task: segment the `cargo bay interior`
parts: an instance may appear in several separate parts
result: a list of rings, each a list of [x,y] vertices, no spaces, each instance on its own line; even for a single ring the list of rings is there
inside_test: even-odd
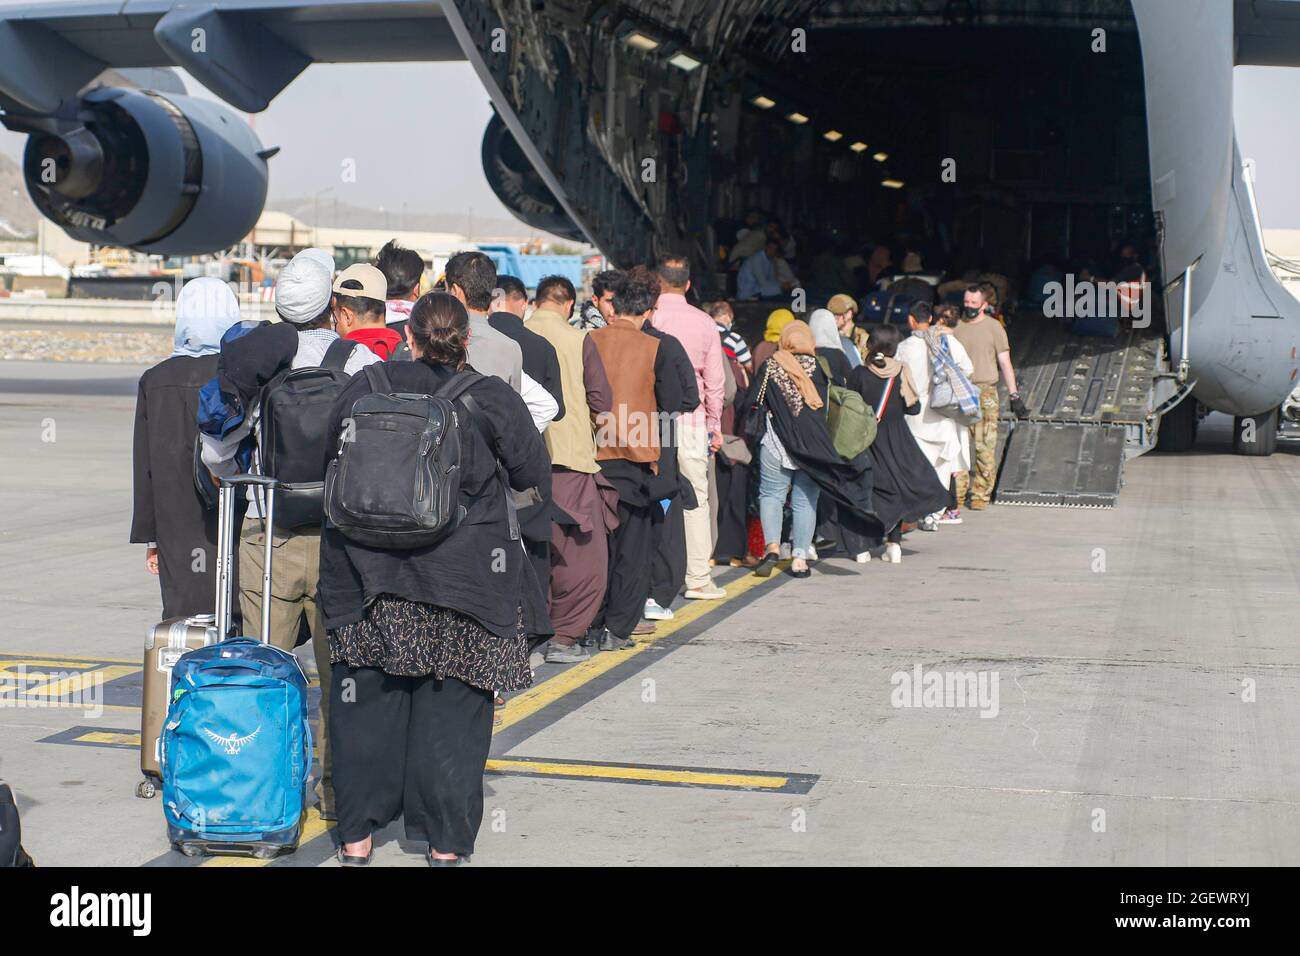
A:
[[[991,270],[1022,282],[1034,266],[1049,261],[1060,268],[1089,260],[1104,271],[1120,243],[1135,239],[1148,253],[1153,239],[1140,50],[1128,4],[1116,4],[1109,19],[1068,15],[1071,4],[1045,4],[1015,21],[907,25],[906,4],[890,4],[891,17],[872,12],[882,4],[844,4],[815,16],[803,50],[785,48],[766,65],[752,65],[739,88],[714,87],[710,175],[716,243],[728,246],[751,209],[773,216],[798,240],[800,267],[826,241],[851,254],[867,244],[907,240],[930,270]],[[1105,22],[1100,39],[1085,24]]]

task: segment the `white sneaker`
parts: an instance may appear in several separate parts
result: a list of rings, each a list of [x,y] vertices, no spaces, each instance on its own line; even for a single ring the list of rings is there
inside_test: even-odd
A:
[[[779,547],[779,560],[787,560],[791,558],[792,554],[792,546],[790,542],[782,542]]]
[[[901,563],[901,544],[897,543],[887,543],[885,549],[883,560],[889,563],[897,564]]]
[[[854,562],[861,564],[869,563],[871,559],[871,554],[868,550],[855,555]]]
[[[652,599],[648,599],[645,604],[643,615],[645,619],[656,621],[672,620],[674,617],[674,613],[671,609],[665,608],[659,605]]]
[[[919,525],[920,529],[925,532],[937,532],[939,529],[939,524],[937,516],[933,515],[927,515],[921,521]]]
[[[697,600],[717,600],[726,597],[726,591],[711,583],[701,588],[690,588],[685,591],[684,596],[686,599]]]
[[[818,560],[818,555],[815,546],[811,546],[807,549],[806,560],[811,561]]]

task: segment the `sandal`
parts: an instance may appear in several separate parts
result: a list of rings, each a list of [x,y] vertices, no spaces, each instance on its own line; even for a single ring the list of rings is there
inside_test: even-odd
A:
[[[447,867],[467,865],[470,861],[470,856],[457,855],[454,859],[448,859],[436,858],[431,855],[432,851],[426,854],[426,861],[430,867]]]
[[[344,867],[362,867],[369,866],[373,858],[374,848],[373,841],[370,850],[365,856],[354,855],[345,853],[345,848],[343,844],[340,844],[336,852],[336,857],[340,865]]]

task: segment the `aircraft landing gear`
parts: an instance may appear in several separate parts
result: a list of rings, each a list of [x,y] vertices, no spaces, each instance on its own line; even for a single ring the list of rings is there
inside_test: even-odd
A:
[[[1253,416],[1234,418],[1233,433],[1233,450],[1235,454],[1260,457],[1266,457],[1273,454],[1277,447],[1279,424],[1279,410],[1275,408],[1266,413]]]
[[[1189,396],[1161,416],[1156,447],[1159,452],[1188,452],[1194,445],[1199,424],[1198,406],[1196,400]]]

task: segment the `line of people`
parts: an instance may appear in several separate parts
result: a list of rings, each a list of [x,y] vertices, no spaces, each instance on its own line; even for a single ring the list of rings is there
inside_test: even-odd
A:
[[[337,273],[329,254],[312,248],[296,255],[279,276],[274,295],[279,323],[240,322],[237,300],[223,282],[201,279],[187,284],[178,298],[176,352],[141,378],[135,434],[135,512],[130,540],[147,545],[147,568],[160,576],[165,616],[212,613],[216,536],[212,482],[249,471],[280,479],[273,527],[255,489],[248,494],[238,542],[239,609],[243,632],[258,638],[264,536],[273,538],[269,642],[288,651],[310,640],[321,681],[320,775],[315,788],[322,817],[339,819],[342,863],[367,863],[375,831],[402,815],[410,838],[429,843],[431,865],[453,865],[470,857],[482,812],[482,772],[491,738],[493,704],[531,682],[530,651],[539,646],[547,661],[571,662],[633,646],[680,593],[702,601],[725,596],[711,577],[710,457],[720,446],[724,380],[721,343],[711,317],[685,303],[690,277],[685,259],[667,257],[655,271],[609,272],[597,278],[600,326],[586,330],[572,324],[577,292],[563,276],[543,279],[531,300],[517,278],[497,275],[491,259],[478,251],[455,255],[432,290],[421,294],[423,264],[417,253],[389,244],[375,259]],[[431,548],[408,550],[361,546],[323,518],[323,475],[348,435],[353,407],[374,389],[375,376],[357,374],[382,361],[391,392],[433,394],[463,370],[478,373],[454,405],[469,423],[460,471],[461,514],[452,532]],[[494,493],[503,475],[510,494]]]
[[[726,302],[693,307],[688,259],[669,253],[655,267],[599,273],[585,302],[566,277],[545,277],[532,294],[479,251],[458,253],[427,292],[420,255],[389,243],[374,260],[336,272],[328,253],[301,251],[283,270],[274,289],[279,323],[241,322],[234,294],[216,279],[190,281],[177,300],[176,354],[141,377],[135,436],[135,512],[131,540],[147,545],[147,566],[160,577],[165,617],[212,612],[216,530],[211,495],[213,480],[246,471],[280,480],[273,527],[251,488],[239,536],[238,589],[243,632],[256,637],[265,535],[273,546],[269,642],[287,650],[310,641],[321,682],[319,812],[338,821],[340,863],[368,864],[376,831],[403,816],[408,838],[429,844],[429,865],[456,865],[469,859],[482,816],[482,775],[500,695],[530,685],[532,651],[559,665],[629,648],[671,615],[674,599],[718,600],[713,565],[745,566],[766,577],[789,551],[791,576],[805,579],[820,549],[897,563],[906,526],[961,521],[948,489],[970,468],[971,432],[980,464],[988,437],[985,377],[1010,370],[1004,338],[945,308],[914,304],[906,339],[895,326],[857,327],[850,296],[835,296],[805,323],[783,308],[770,313],[763,341],[750,351]],[[458,508],[448,534],[429,547],[388,547],[358,541],[324,518],[324,474],[352,436],[353,414],[369,395],[440,395],[446,392],[461,421]],[[977,471],[973,501],[992,491]]]

